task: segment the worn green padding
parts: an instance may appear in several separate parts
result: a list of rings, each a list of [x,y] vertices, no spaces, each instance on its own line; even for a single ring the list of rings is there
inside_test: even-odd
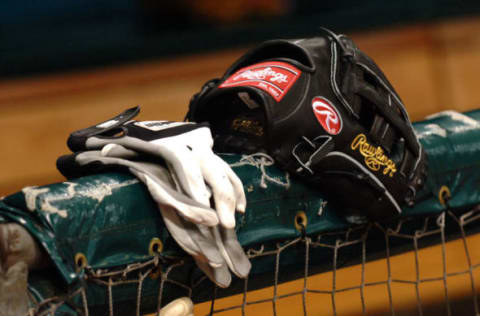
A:
[[[38,187],[30,187],[6,197],[0,201],[0,221],[13,221],[22,224],[40,241],[54,263],[54,269],[33,273],[30,280],[31,290],[38,300],[74,290],[83,284],[83,270],[77,271],[74,258],[77,253],[83,253],[92,269],[119,269],[128,264],[150,260],[149,245],[152,238],[159,238],[164,246],[161,258],[184,257],[184,253],[175,243],[164,226],[158,210],[143,184],[129,174],[115,173],[106,173],[81,178],[67,182]],[[331,231],[337,231],[353,226],[352,219],[348,220],[319,192],[310,186],[291,178],[273,165],[261,164],[260,156],[243,157],[239,155],[222,155],[243,181],[248,203],[245,215],[237,214],[237,231],[240,242],[244,247],[257,249],[261,244],[267,249],[274,249],[279,241],[285,241],[302,235],[302,231],[295,228],[295,217],[298,211],[305,211],[308,221],[305,233],[310,235]],[[429,173],[426,187],[419,194],[418,203],[412,208],[404,207],[402,217],[439,214],[446,209],[438,200],[438,192],[442,186],[447,186],[452,194],[449,204],[452,211],[459,212],[465,211],[480,203],[480,110],[463,114],[452,112],[443,112],[427,120],[413,124],[428,155]],[[249,290],[272,284],[275,256],[267,256],[252,260],[253,265],[249,282]],[[127,315],[135,305],[137,289],[135,285],[115,289],[114,293],[116,312]],[[281,266],[289,267],[290,278],[303,271],[304,259],[303,248],[293,247],[282,254]],[[108,308],[105,289],[99,286],[88,283],[87,299],[91,308],[99,313]],[[142,305],[145,312],[150,312],[157,304],[159,285],[158,280],[147,279],[142,290]],[[202,276],[193,263],[189,263],[169,274],[171,278],[188,285]],[[331,253],[325,252],[311,253],[311,264],[319,268],[313,272],[325,270],[331,266]],[[212,285],[209,281],[203,281],[193,293],[193,298],[200,301],[207,298],[206,294],[211,293]],[[180,288],[169,285],[164,290],[165,302],[178,296],[188,294]],[[67,310],[82,305],[78,298],[63,308],[66,315],[73,313]],[[241,288],[241,281],[235,280],[229,292],[233,293]],[[368,249],[374,253],[377,242],[374,235]],[[358,253],[346,253],[345,258],[358,256]],[[378,243],[378,250],[383,249],[385,245]]]

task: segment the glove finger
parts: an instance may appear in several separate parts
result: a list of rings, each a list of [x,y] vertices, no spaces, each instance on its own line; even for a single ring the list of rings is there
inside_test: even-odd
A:
[[[212,267],[218,267],[224,265],[225,262],[223,258],[216,248],[216,244],[212,236],[211,238],[208,233],[201,232],[196,225],[184,220],[176,214],[177,213],[173,207],[166,205],[160,205],[159,208],[167,228],[170,233],[177,243],[189,254],[193,256],[196,260],[201,261]]]
[[[58,158],[57,157],[56,166],[60,173],[68,179],[77,177],[81,175],[80,171],[75,160],[75,154],[70,154],[72,155],[63,155]]]
[[[201,162],[202,158],[196,148],[203,148],[209,150],[213,147],[213,139],[209,128],[204,126],[197,125],[198,127],[186,133],[170,138],[161,138],[152,142],[167,149],[172,149],[177,155],[172,155],[171,159],[168,159],[168,163],[172,165],[179,180],[183,187],[187,189],[191,197],[206,205],[210,205],[210,201],[211,195],[205,184],[204,175]]]
[[[208,277],[208,278],[218,286],[222,288],[225,288],[229,286],[232,280],[230,272],[228,271],[228,267],[225,265],[221,266],[217,268],[214,268],[210,266],[204,262],[196,260],[195,260],[197,265]]]
[[[160,206],[159,209],[165,224],[172,237],[177,242],[179,246],[189,254],[195,257],[201,255],[201,252],[196,242],[192,239],[192,235],[183,224],[180,218],[172,207],[168,206]]]
[[[100,151],[93,151],[91,152],[83,152],[67,155],[62,156],[57,159],[56,165],[61,174],[68,178],[75,178],[90,174],[106,171],[108,168],[105,164],[98,160],[100,157]]]
[[[111,143],[106,145],[101,149],[101,155],[105,157],[112,157],[126,159],[133,159],[138,157],[139,155],[138,153],[132,150],[126,148],[120,145]]]
[[[233,187],[234,193],[235,191],[236,203],[236,210],[242,213],[245,213],[247,201],[246,203],[246,197],[244,189],[243,184],[240,179],[237,175],[226,162],[217,156],[216,157],[218,158],[219,162],[220,163],[224,165],[224,169]]]
[[[231,228],[235,227],[235,219],[234,215],[236,206],[236,193],[225,171],[225,165],[222,160],[211,151],[202,151],[198,150],[195,155],[201,159],[200,164],[202,172],[206,182],[207,182],[212,190],[215,203],[215,207],[221,224],[227,228]]]
[[[224,254],[225,259],[231,271],[237,276],[241,278],[247,277],[249,273],[251,268],[251,264],[243,249],[238,240],[236,233],[234,229],[227,229],[215,227],[213,229],[217,229],[216,236],[217,240],[220,239],[226,254]]]
[[[190,246],[187,252],[192,255],[199,266],[216,284],[222,287],[226,287],[230,284],[231,278],[228,268],[238,277],[245,278],[250,271],[251,265],[238,241],[234,230],[224,230],[220,231],[219,226],[210,228],[200,225],[194,225],[179,218],[170,206],[161,207],[167,227],[174,238],[182,248],[186,246],[186,242],[192,242],[194,247]],[[189,251],[192,247],[195,251]],[[187,238],[185,234],[189,235]]]
[[[217,214],[210,208],[199,205],[195,205],[194,201],[183,195],[164,186],[158,179],[154,180],[153,176],[151,176],[137,172],[135,169],[131,169],[131,172],[144,182],[153,198],[160,204],[165,204],[173,207],[186,219],[197,224],[203,224],[209,226],[214,226],[218,224],[219,220]]]
[[[185,223],[186,227],[188,225],[195,226],[198,230],[191,229],[193,233],[192,237],[197,243],[202,252],[207,259],[209,265],[213,268],[217,268],[226,264],[223,256],[217,247],[217,242],[216,244],[215,238],[210,229],[210,228],[203,225],[194,225],[190,223]]]
[[[167,164],[178,180],[184,190],[190,197],[203,204],[209,206],[210,204],[210,199],[211,195],[207,189],[198,160],[187,147],[180,146],[174,147],[173,146],[169,148],[176,153],[167,161]]]

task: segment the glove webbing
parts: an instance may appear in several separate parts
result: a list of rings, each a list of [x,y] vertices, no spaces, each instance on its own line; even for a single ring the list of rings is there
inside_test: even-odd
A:
[[[342,51],[343,75],[351,71],[355,72],[355,76],[344,76],[342,87],[343,100],[351,88],[357,97],[349,105],[353,112],[352,114],[356,116],[367,125],[366,129],[370,131],[370,136],[389,153],[393,151],[393,146],[399,143],[396,130],[404,137],[405,146],[400,142],[403,147],[403,158],[399,170],[406,178],[411,180],[414,178],[417,164],[420,158],[414,160],[414,157],[420,157],[420,146],[414,134],[406,126],[409,121],[408,114],[404,111],[400,99],[393,89],[381,75],[382,73],[371,59],[356,48],[355,44],[349,39],[343,36],[338,36],[326,30],[333,40],[332,45],[339,45]],[[332,52],[336,54],[337,48],[333,47]],[[359,82],[365,82],[365,84],[356,84]],[[375,67],[376,72],[370,68]],[[347,82],[350,77],[351,82]]]

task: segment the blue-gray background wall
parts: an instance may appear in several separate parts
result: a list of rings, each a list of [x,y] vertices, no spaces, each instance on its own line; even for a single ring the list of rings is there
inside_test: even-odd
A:
[[[233,47],[258,42],[269,38],[314,35],[320,25],[343,31],[359,30],[386,27],[390,25],[480,14],[480,0],[409,0],[399,1],[377,0],[339,0],[335,1],[287,0],[290,8],[287,13],[277,17],[245,19],[239,22],[220,25],[172,10],[172,6],[164,6],[170,1],[120,0],[1,0],[0,5],[0,77],[11,77],[114,64]],[[220,6],[228,0],[218,1]]]

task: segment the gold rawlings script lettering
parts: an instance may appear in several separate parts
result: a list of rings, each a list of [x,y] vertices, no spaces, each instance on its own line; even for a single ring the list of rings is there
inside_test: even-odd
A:
[[[386,156],[383,150],[380,146],[375,146],[369,143],[368,142],[366,137],[363,133],[356,136],[351,144],[351,149],[355,151],[358,149],[360,154],[365,158],[365,163],[368,168],[374,171],[377,171],[384,167],[383,174],[392,177],[397,170],[394,162]]]

